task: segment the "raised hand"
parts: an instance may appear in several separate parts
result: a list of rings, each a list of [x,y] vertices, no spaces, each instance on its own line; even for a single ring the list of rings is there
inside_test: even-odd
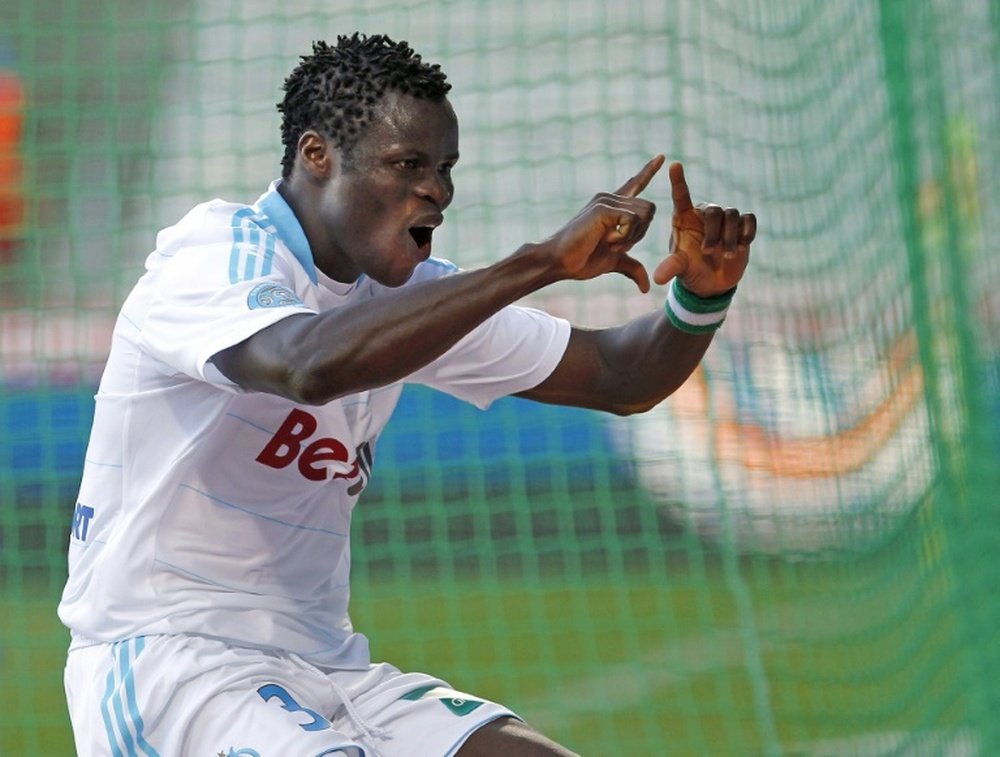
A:
[[[681,163],[672,163],[668,169],[672,188],[673,212],[670,254],[654,270],[654,281],[661,286],[677,276],[688,290],[701,297],[711,297],[733,289],[741,279],[748,264],[750,246],[756,234],[756,217],[751,213],[741,214],[736,208],[707,204],[693,205]]]
[[[627,253],[644,237],[655,214],[655,206],[652,202],[638,197],[662,166],[665,158],[658,154],[615,192],[598,194],[565,226],[541,244],[550,248],[566,278],[584,280],[611,272],[621,273],[634,281],[642,292],[649,291],[649,276],[644,266]]]

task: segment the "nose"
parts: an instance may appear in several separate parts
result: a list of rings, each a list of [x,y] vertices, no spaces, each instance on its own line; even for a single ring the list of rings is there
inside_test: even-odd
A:
[[[428,171],[416,187],[417,193],[423,198],[429,200],[442,210],[450,204],[453,196],[453,185],[449,178],[436,171]]]

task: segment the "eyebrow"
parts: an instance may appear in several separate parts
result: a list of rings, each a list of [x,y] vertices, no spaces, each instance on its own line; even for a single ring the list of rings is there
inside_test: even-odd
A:
[[[403,145],[397,144],[389,147],[384,154],[388,157],[396,157],[397,154],[402,155],[412,155],[429,161],[430,155],[426,152],[420,149],[407,147]],[[460,152],[455,152],[445,155],[442,162],[457,162],[460,158]]]

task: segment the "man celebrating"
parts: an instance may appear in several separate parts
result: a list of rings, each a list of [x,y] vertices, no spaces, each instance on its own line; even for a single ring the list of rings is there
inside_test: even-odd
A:
[[[747,265],[756,219],[718,206],[693,207],[680,164],[669,167],[674,207],[672,252],[654,272],[659,285],[673,280],[664,310],[606,330],[583,330],[514,301],[553,282],[619,272],[648,292],[649,274],[628,252],[645,236],[656,208],[639,195],[665,162],[658,155],[616,192],[598,194],[559,231],[486,268],[464,271],[431,255],[433,235],[453,197],[451,171],[459,156],[457,123],[444,74],[400,42],[357,35],[315,45],[283,85],[282,175],[254,205],[206,202],[160,233],[144,274],[122,307],[100,389],[70,545],[70,573],[59,614],[73,634],[66,672],[67,695],[79,753],[89,755],[505,755],[570,755],[503,706],[452,690],[445,681],[370,661],[368,644],[348,620],[351,513],[373,470],[376,442],[407,382],[428,385],[483,407],[506,395],[625,414],[650,409],[681,385],[700,361]]]

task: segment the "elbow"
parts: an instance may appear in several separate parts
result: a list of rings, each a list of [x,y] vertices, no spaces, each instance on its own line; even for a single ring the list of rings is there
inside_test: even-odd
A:
[[[623,398],[619,397],[608,407],[603,409],[622,417],[645,413],[655,408],[674,392],[678,387],[661,388],[655,394],[639,397]]]
[[[307,364],[293,369],[288,369],[279,384],[280,388],[279,394],[299,404],[317,406],[325,404],[347,392],[340,391],[337,385],[325,371],[319,370],[315,367]]]
[[[327,387],[321,385],[316,382],[294,382],[289,384],[283,394],[287,398],[292,400],[298,404],[317,406],[323,405],[335,398],[336,395],[330,393]]]
[[[653,402],[631,403],[622,403],[616,404],[608,408],[608,412],[621,417],[625,417],[633,415],[640,414],[647,412],[658,405],[660,401],[651,401]]]
[[[342,369],[338,370],[334,369],[327,363],[319,361],[305,361],[297,368],[288,372],[284,378],[282,394],[295,402],[307,405],[321,406],[341,397],[385,385],[391,381],[383,375],[374,374],[370,371],[350,367],[350,361],[344,360]]]

